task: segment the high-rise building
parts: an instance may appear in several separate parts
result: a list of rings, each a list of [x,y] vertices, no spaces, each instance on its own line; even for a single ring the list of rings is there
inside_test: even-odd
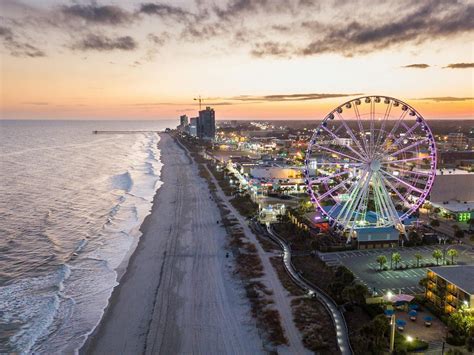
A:
[[[189,124],[188,117],[187,115],[181,115],[180,118],[180,126],[184,127]]]
[[[215,124],[215,110],[209,107],[205,107],[207,109],[199,111],[199,118],[197,124],[197,134],[199,138],[209,140],[214,140],[215,138],[216,127]]]
[[[199,126],[198,121],[199,121],[199,117],[192,117],[190,120],[189,128],[189,132],[188,132],[190,135],[195,137],[199,137],[198,130]]]

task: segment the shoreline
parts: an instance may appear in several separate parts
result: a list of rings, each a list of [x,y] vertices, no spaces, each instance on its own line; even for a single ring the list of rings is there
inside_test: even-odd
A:
[[[160,179],[162,183],[154,196],[151,211],[140,227],[141,236],[126,265],[116,270],[118,284],[114,288],[100,321],[78,352],[82,354],[110,352],[133,353],[175,353],[197,348],[207,353],[219,353],[223,351],[240,352],[262,352],[262,342],[256,330],[249,320],[248,305],[243,301],[241,291],[229,277],[229,261],[225,257],[225,231],[214,221],[219,219],[217,206],[208,197],[207,187],[198,175],[196,167],[181,147],[167,133],[161,133],[158,145],[162,164]],[[211,277],[196,284],[196,279],[201,278],[204,273]],[[221,327],[210,327],[214,323],[222,323]],[[188,337],[186,327],[195,335]],[[238,339],[230,339],[238,334]],[[198,207],[191,210],[192,205]]]
[[[133,261],[136,256],[138,249],[146,231],[148,221],[152,215],[159,198],[160,192],[164,184],[162,177],[166,167],[160,156],[160,161],[162,165],[160,172],[160,176],[161,184],[156,191],[152,200],[150,212],[144,219],[139,228],[141,235],[138,240],[134,244],[123,260],[114,271],[117,273],[116,282],[117,284],[114,288],[108,300],[107,306],[105,307],[98,323],[92,331],[87,336],[86,340],[80,348],[76,350],[78,354],[88,354],[91,349],[95,337],[100,333],[100,329],[110,316],[108,310],[117,302],[118,293],[120,293],[120,289],[127,275],[127,271],[129,266]],[[158,132],[160,139],[157,144],[159,149],[162,139],[162,132]]]

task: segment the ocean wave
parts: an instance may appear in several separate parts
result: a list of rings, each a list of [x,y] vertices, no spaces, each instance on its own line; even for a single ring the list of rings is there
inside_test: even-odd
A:
[[[127,192],[131,190],[133,186],[133,180],[131,175],[129,171],[119,174],[112,176],[109,180],[113,189],[118,189],[122,190],[127,191]]]
[[[27,278],[15,281],[15,283],[0,287],[0,324],[15,324],[20,325],[14,333],[9,335],[7,339],[0,339],[2,344],[0,348],[1,353],[13,352],[28,353],[39,337],[45,334],[52,323],[56,313],[59,309],[60,295],[63,289],[63,283],[70,275],[70,268],[65,263],[53,273],[41,277],[31,278]]]
[[[109,154],[117,159],[107,161],[111,170],[99,170],[96,164],[100,164],[99,155],[83,152],[83,173],[95,168],[101,173],[82,180],[80,185],[71,185],[67,178],[58,181],[68,187],[67,195],[59,195],[62,190],[51,184],[44,190],[45,202],[51,201],[51,193],[59,193],[52,210],[46,208],[40,218],[46,230],[38,228],[44,235],[54,239],[56,248],[45,248],[50,256],[65,251],[66,255],[56,258],[65,264],[49,275],[30,278],[20,278],[0,288],[0,329],[10,329],[8,334],[0,334],[0,353],[7,352],[69,353],[77,351],[100,321],[113,289],[117,284],[118,271],[125,267],[141,236],[140,225],[151,210],[153,197],[161,185],[160,172],[162,166],[158,146],[159,136],[155,134],[139,135],[134,143],[127,146],[125,151],[118,143]],[[100,200],[100,204],[90,205],[93,200]],[[5,249],[11,249],[10,245],[4,243]],[[96,199],[89,199],[92,192]],[[84,158],[93,155],[93,160]]]

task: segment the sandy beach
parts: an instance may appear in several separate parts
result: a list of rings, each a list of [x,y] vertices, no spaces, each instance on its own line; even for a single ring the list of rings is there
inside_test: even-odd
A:
[[[159,145],[163,167],[161,174],[163,184],[155,197],[151,214],[146,219],[141,228],[143,234],[138,245],[118,286],[114,290],[109,306],[100,324],[80,352],[87,354],[249,354],[263,353],[263,346],[257,329],[249,313],[249,306],[240,286],[230,274],[231,262],[225,255],[226,232],[217,221],[220,217],[217,207],[211,199],[207,185],[198,175],[197,168],[168,134],[162,134]]]

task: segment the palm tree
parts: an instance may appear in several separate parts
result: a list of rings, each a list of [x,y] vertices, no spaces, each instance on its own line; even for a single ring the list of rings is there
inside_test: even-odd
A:
[[[387,261],[387,259],[385,255],[379,255],[376,259],[376,260],[379,264],[380,266],[380,270],[382,270]]]
[[[439,249],[435,249],[437,250],[434,250],[432,254],[433,258],[437,259],[436,260],[437,265],[439,265],[439,259],[441,259],[443,255],[442,251]]]
[[[454,261],[454,258],[458,256],[458,251],[455,249],[450,249],[447,251],[447,255],[451,257],[451,262],[453,265]]]
[[[425,289],[425,296],[426,298],[426,294],[428,289],[428,279],[429,281],[428,277],[423,277],[425,278],[420,279],[418,284]]]
[[[423,257],[422,254],[418,253],[417,252],[414,256],[416,260],[416,264],[418,268],[419,266],[420,261]]]
[[[400,253],[396,252],[392,254],[392,259],[395,264],[395,268],[397,268],[398,264],[401,260],[402,259]]]

